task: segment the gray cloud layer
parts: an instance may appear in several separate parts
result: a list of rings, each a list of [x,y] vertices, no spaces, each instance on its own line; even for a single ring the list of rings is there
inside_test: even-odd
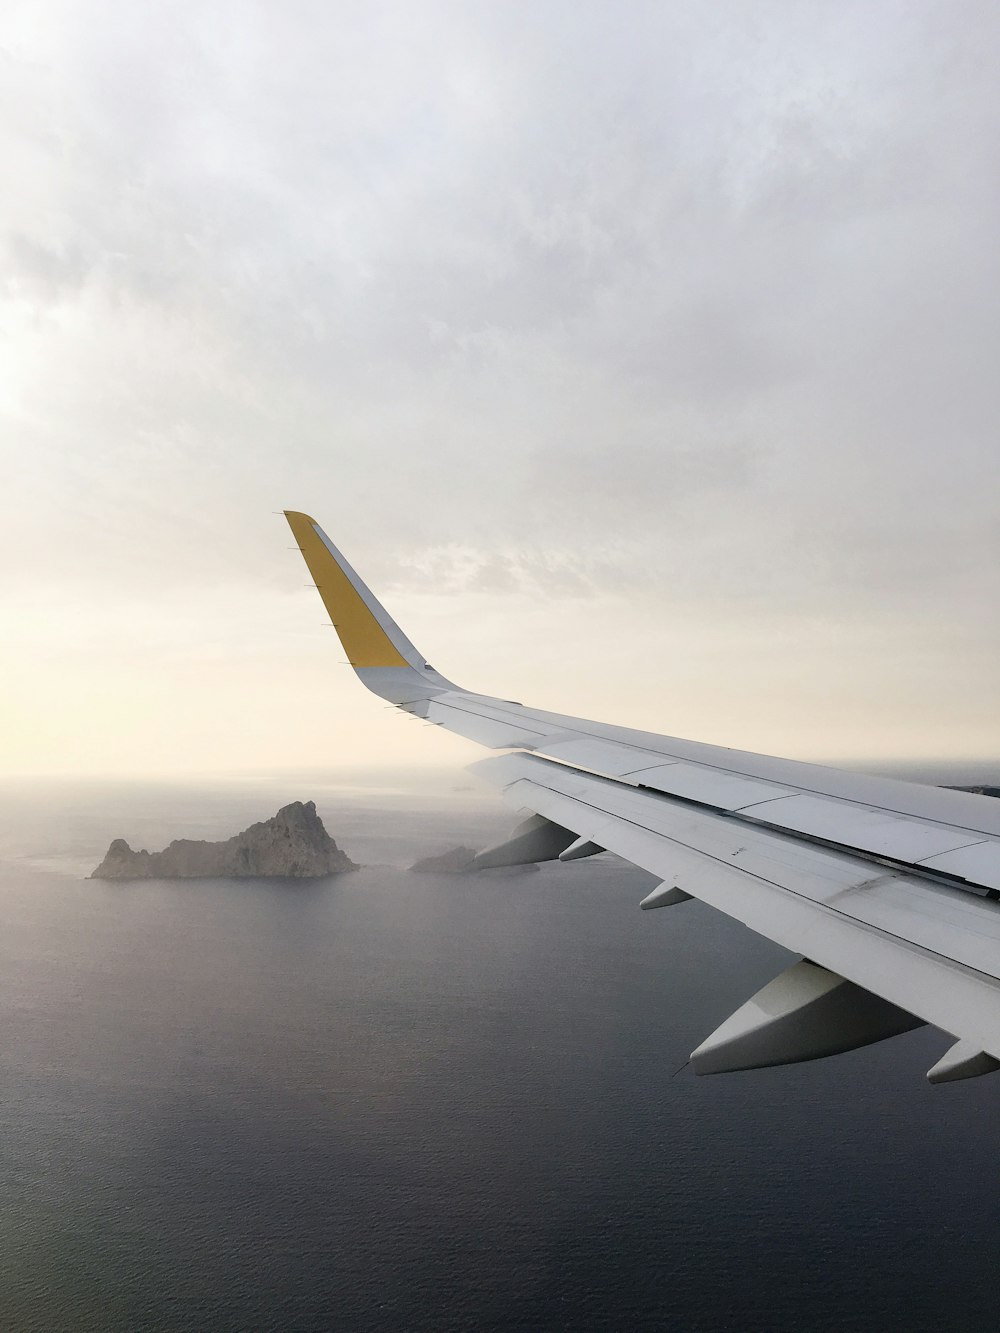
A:
[[[2,42],[2,149],[14,187],[1,200],[4,319],[7,586],[80,584],[96,597],[217,582],[285,586],[270,510],[312,508],[374,580],[414,590],[431,575],[470,591],[582,598],[609,592],[674,616],[690,605],[718,617],[757,614],[783,634],[801,616],[925,627],[957,647],[940,669],[995,660],[998,644],[1000,235],[1000,13],[989,3],[570,4],[318,4],[14,5]]]

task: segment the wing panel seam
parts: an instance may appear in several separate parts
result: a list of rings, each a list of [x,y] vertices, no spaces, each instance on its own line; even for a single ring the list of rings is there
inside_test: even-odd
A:
[[[777,891],[789,894],[799,900],[864,930],[877,934],[903,947],[923,954],[951,967],[957,968],[969,975],[1000,986],[1000,976],[984,972],[891,932],[886,929],[860,919],[787,886],[774,881],[759,873],[734,864],[716,855],[691,846],[678,839],[621,814],[610,812],[581,797],[562,792],[534,778],[524,777],[513,781],[525,781],[555,795],[584,806],[607,818],[618,820],[654,837],[661,838],[729,869],[734,869]],[[904,878],[899,874],[893,878]]]

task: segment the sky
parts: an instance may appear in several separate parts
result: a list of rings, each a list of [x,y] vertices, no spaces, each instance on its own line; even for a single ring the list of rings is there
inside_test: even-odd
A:
[[[461,767],[484,752],[388,710],[354,680],[279,513],[285,507],[313,513],[437,668],[466,687],[569,713],[770,753],[847,763],[926,757],[1000,759],[1000,245],[1000,8],[967,0],[722,0],[714,5],[566,0],[234,3],[9,3],[0,18],[0,543],[0,772],[161,775],[412,764]]]

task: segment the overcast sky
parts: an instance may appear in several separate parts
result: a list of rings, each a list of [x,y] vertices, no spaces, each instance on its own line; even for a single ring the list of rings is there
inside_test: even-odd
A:
[[[437,667],[466,686],[561,710],[774,753],[847,761],[914,756],[1000,758],[1000,92],[1000,9],[993,3],[724,2],[255,3],[7,3],[0,23],[2,539],[3,770],[156,773],[463,761],[483,752],[388,712],[354,681],[277,509],[306,509],[326,528]]]

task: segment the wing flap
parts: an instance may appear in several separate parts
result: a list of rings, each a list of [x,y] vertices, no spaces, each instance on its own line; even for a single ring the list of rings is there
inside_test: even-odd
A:
[[[994,822],[981,809],[991,798],[879,779],[879,798],[894,805],[875,805],[767,781],[761,777],[679,758],[667,761],[654,750],[572,732],[570,717],[562,730],[544,730],[546,718],[531,710],[458,694],[439,694],[420,705],[420,714],[453,731],[497,748],[520,748],[580,770],[615,778],[638,788],[648,788],[715,810],[725,810],[749,821],[861,853],[959,878],[984,890],[1000,888],[1000,838],[983,830]],[[920,803],[944,816],[961,819],[961,823],[911,814],[911,788],[927,795]],[[858,792],[873,793],[868,779],[860,775]],[[796,765],[789,760],[786,772],[790,778]]]
[[[969,845],[976,838],[969,831],[849,802],[799,793],[788,795],[748,809],[745,813],[774,827],[797,833],[804,833],[831,843],[914,864]]]
[[[1000,889],[1000,858],[996,841],[992,839],[976,842],[952,851],[927,857],[920,863],[929,869],[957,876],[969,883],[985,885],[992,889]]]
[[[744,828],[720,814],[675,805],[665,798],[561,767],[531,755],[509,755],[476,763],[472,769],[503,788],[506,799],[587,837],[783,945],[943,1030],[979,1043],[976,1048],[1000,1059],[1000,951],[995,947],[1000,905],[880,867],[855,857],[804,844],[784,835]],[[899,894],[906,894],[907,912],[899,913]]]
[[[663,780],[681,780],[681,772],[667,773],[681,763],[690,770],[746,778],[779,788],[778,794],[824,796],[866,809],[938,824],[993,838],[1000,838],[1000,801],[983,795],[833,769],[800,761],[779,759],[560,715],[455,690],[437,695],[428,705],[428,716],[450,729],[460,730],[460,713],[491,717],[513,736],[526,726],[543,737],[534,749],[587,769],[601,771],[597,748],[589,752],[596,757],[590,764],[584,758],[585,750],[570,751],[568,741],[612,743],[614,756],[623,764],[634,758],[634,768],[616,767],[619,776],[663,766]],[[509,748],[500,742],[495,748]]]

